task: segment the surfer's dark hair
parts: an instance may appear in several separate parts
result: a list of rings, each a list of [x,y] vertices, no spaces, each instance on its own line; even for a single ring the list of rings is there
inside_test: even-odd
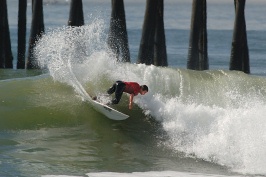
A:
[[[148,86],[146,85],[142,85],[140,86],[143,91],[147,91],[148,93]]]

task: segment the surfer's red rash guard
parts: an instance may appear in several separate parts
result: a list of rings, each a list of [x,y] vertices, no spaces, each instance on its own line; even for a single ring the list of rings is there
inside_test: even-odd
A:
[[[140,93],[141,88],[139,84],[135,82],[124,82],[126,86],[124,90],[124,92],[131,94],[134,94],[135,96],[138,95],[139,91]]]

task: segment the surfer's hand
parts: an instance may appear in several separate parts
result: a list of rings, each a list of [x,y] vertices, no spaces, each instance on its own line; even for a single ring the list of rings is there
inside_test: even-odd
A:
[[[132,102],[130,102],[129,105],[129,109],[132,109]]]

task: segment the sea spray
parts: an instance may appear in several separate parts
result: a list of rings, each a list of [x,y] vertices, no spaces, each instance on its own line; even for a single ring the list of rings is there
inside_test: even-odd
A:
[[[265,110],[266,112],[265,99],[265,78],[257,78],[243,74],[236,75],[236,73],[228,72],[223,77],[219,76],[215,85],[209,85],[205,77],[194,82],[199,84],[204,81],[206,89],[200,89],[201,97],[195,92],[185,96],[191,98],[185,102],[180,98],[173,98],[165,101],[165,108],[156,112],[165,116],[162,124],[170,138],[166,145],[176,150],[183,152],[190,157],[201,158],[219,164],[224,165],[234,171],[242,173],[259,174],[265,175],[266,158],[266,135],[265,131],[266,127]],[[212,98],[208,97],[210,91],[217,96]],[[163,110],[163,114],[159,112]]]
[[[161,123],[169,138],[162,143],[166,146],[169,147],[174,151],[180,151],[190,157],[200,158],[209,161],[225,166],[241,173],[260,174],[266,174],[265,168],[266,164],[266,121],[265,116],[266,106],[266,82],[265,78],[251,76],[235,71],[193,71],[181,69],[158,67],[151,65],[124,63],[118,63],[106,45],[106,34],[103,22],[97,20],[90,24],[82,27],[74,28],[67,27],[55,30],[48,33],[39,41],[36,48],[36,52],[40,66],[44,68],[47,68],[54,80],[71,85],[79,95],[83,95],[81,89],[86,87],[86,91],[103,92],[116,80],[120,80],[135,81],[149,86],[149,93],[144,96],[137,96],[134,101],[146,114],[151,116]]]

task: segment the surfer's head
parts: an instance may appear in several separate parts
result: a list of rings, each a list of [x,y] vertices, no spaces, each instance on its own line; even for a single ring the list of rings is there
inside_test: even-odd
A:
[[[143,95],[147,93],[148,91],[148,86],[146,85],[141,85],[140,88],[141,86],[140,93],[142,95]]]

